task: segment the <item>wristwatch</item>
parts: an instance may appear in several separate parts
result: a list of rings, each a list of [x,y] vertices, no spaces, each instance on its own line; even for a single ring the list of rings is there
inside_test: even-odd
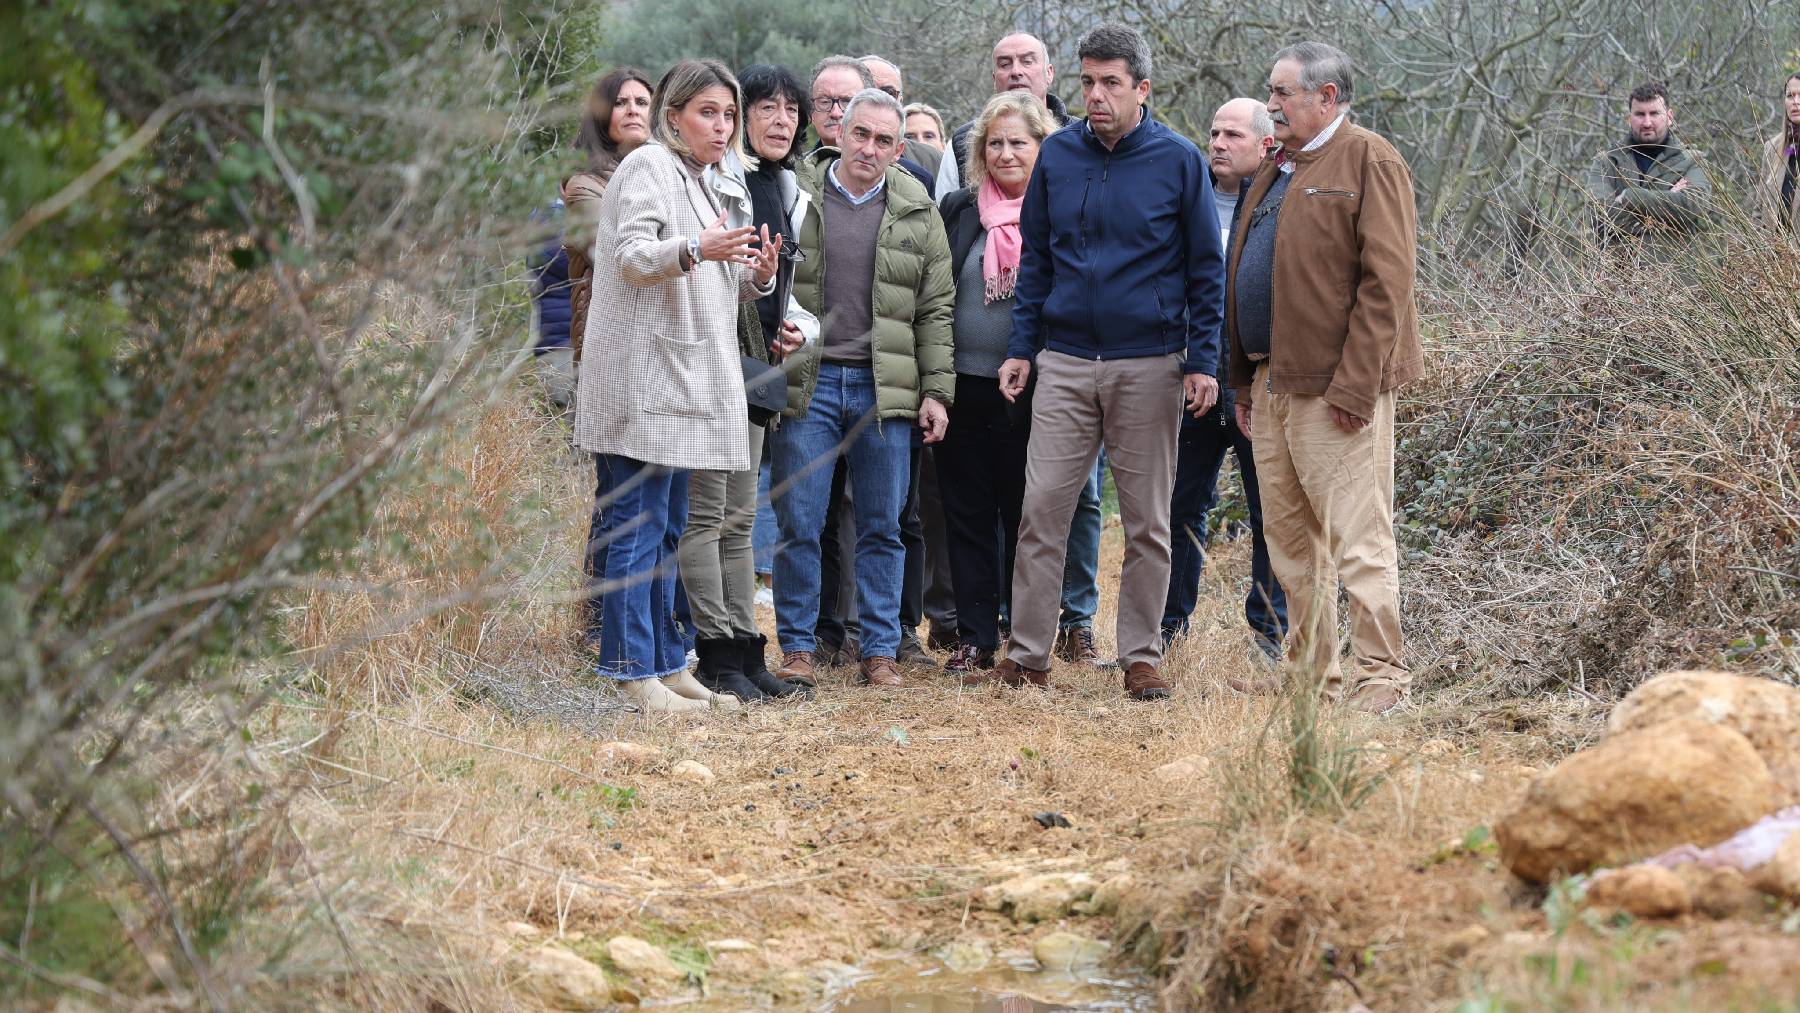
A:
[[[689,238],[687,241],[687,250],[691,264],[696,265],[702,262],[703,258],[701,254],[700,244],[698,238]]]

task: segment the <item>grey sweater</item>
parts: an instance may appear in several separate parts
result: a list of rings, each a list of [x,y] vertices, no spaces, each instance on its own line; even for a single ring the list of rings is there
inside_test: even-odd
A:
[[[826,184],[823,203],[822,240],[828,269],[823,275],[822,307],[825,311],[821,329],[823,361],[833,364],[866,367],[872,364],[870,334],[873,324],[873,297],[877,238],[886,209],[886,191],[860,205],[852,205],[833,185]]]
[[[983,269],[986,230],[981,230],[965,259],[957,281],[953,326],[955,371],[960,374],[996,378],[1005,359],[1011,328],[1013,297],[986,303]]]

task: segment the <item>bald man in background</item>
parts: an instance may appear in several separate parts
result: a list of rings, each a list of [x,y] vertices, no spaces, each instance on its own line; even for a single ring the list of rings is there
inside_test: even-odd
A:
[[[1221,394],[1219,403],[1199,419],[1183,413],[1171,510],[1171,576],[1161,625],[1165,646],[1186,633],[1196,603],[1209,540],[1208,516],[1218,500],[1217,481],[1228,449],[1235,457],[1247,500],[1252,540],[1252,581],[1245,603],[1245,616],[1255,643],[1252,669],[1261,675],[1227,677],[1234,688],[1244,690],[1272,683],[1286,629],[1286,598],[1272,571],[1268,548],[1263,536],[1261,501],[1250,435],[1235,423],[1235,400],[1226,381],[1229,362],[1222,355],[1219,372]],[[1240,197],[1270,151],[1278,147],[1272,118],[1263,101],[1245,97],[1229,100],[1216,111],[1210,126],[1207,152],[1223,249],[1228,247]]]

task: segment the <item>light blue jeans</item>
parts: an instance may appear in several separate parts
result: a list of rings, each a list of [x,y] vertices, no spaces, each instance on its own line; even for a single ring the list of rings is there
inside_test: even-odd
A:
[[[1098,568],[1102,526],[1101,490],[1105,456],[1103,451],[1097,458],[1088,482],[1080,493],[1072,519],[1068,540],[1058,626],[1060,630],[1092,626],[1098,603]]]

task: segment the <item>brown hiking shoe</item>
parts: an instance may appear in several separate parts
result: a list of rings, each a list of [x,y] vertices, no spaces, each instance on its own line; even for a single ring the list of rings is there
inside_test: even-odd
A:
[[[1112,668],[1117,662],[1102,659],[1098,651],[1092,627],[1076,626],[1059,631],[1052,654],[1058,659],[1097,668]]]
[[[813,652],[807,651],[784,652],[782,662],[775,674],[782,679],[802,686],[811,687],[816,686],[816,679]]]
[[[1166,678],[1159,674],[1155,667],[1145,662],[1133,662],[1127,668],[1124,675],[1124,687],[1132,700],[1145,701],[1167,699],[1170,695],[1172,685]]]
[[[991,674],[993,679],[1011,688],[1021,688],[1027,685],[1046,689],[1050,687],[1049,675],[1048,671],[1027,668],[1010,658],[1006,658],[996,665]]]
[[[1385,714],[1399,706],[1404,698],[1404,693],[1400,688],[1388,683],[1363,683],[1345,698],[1344,703],[1351,708],[1375,715]]]
[[[882,687],[899,687],[903,685],[902,676],[894,658],[882,656],[872,656],[861,659],[859,666],[859,684]]]

